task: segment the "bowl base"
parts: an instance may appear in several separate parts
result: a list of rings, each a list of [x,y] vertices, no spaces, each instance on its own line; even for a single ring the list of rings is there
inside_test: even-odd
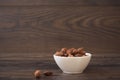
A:
[[[69,72],[63,71],[63,73],[70,74],[78,74],[82,73],[82,71],[80,72]]]

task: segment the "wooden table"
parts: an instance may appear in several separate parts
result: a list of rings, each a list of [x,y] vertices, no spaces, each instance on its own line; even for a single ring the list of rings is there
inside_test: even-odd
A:
[[[0,80],[35,80],[33,74],[34,70],[38,69],[45,70],[50,70],[54,72],[54,75],[48,77],[42,76],[39,80],[120,80],[120,0],[0,0]],[[58,50],[63,47],[68,47],[66,48],[76,47],[74,48],[84,47],[87,52],[93,53],[92,59],[90,63],[86,69],[82,74],[72,75],[64,74],[58,67],[54,61],[52,56],[56,50]]]
[[[117,55],[112,54],[96,55],[94,53],[91,61],[89,65],[86,69],[82,74],[71,75],[65,74],[60,70],[53,59],[52,55],[39,55],[39,54],[32,56],[34,55],[28,54],[21,55],[11,54],[14,56],[7,55],[9,56],[4,57],[0,57],[0,80],[35,80],[33,74],[36,69],[42,69],[40,70],[44,71],[48,70],[53,72],[55,74],[52,76],[47,76],[49,77],[41,76],[40,80],[81,80],[79,79],[84,80],[119,80],[120,78],[120,65],[119,60],[120,62],[120,56],[116,54]],[[26,56],[28,57],[25,57]]]

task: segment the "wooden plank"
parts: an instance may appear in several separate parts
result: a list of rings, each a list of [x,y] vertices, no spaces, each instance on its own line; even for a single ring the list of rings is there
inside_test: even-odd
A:
[[[4,60],[0,60],[0,80],[12,80],[10,79],[14,80],[19,79],[25,80],[23,79],[29,80],[27,79],[32,80],[34,79],[33,73],[35,69],[39,69],[44,70],[42,71],[48,70],[52,71],[54,74],[53,76],[49,77],[42,76],[41,79],[46,80],[57,80],[61,79],[66,80],[70,79],[75,80],[83,79],[88,80],[97,80],[95,79],[102,80],[100,79],[105,80],[119,80],[120,78],[120,63],[119,65],[120,60],[120,56],[118,56],[114,54],[108,55],[110,54],[106,54],[106,57],[101,57],[104,55],[99,55],[98,57],[96,56],[92,57],[92,59],[88,67],[87,68],[82,74],[72,75],[63,74],[61,70],[58,67],[54,61],[52,57],[49,56],[49,57],[44,56],[44,54],[39,55],[44,58],[40,58],[37,60],[35,56],[34,58],[30,60],[26,59],[29,57],[25,57],[27,58],[25,59],[21,57],[21,60],[17,59],[12,60],[12,59],[5,60],[4,58]],[[114,59],[113,57],[112,55],[114,55]]]
[[[60,49],[62,47],[68,47],[66,48],[74,47],[78,48],[79,47],[85,47],[88,52],[99,53],[118,53],[119,55],[120,49],[119,51],[120,43],[120,15],[120,7],[68,7],[62,6],[64,7],[8,7],[0,7],[0,52],[3,53],[53,53],[55,49],[56,50]]]
[[[116,1],[112,0],[0,0],[0,6],[38,6],[43,5],[41,6],[46,5],[58,5],[56,6],[60,5],[64,6],[63,5],[67,6],[65,5],[79,6],[77,5],[82,6],[87,6],[85,5],[90,6],[120,6],[120,0],[114,0]]]

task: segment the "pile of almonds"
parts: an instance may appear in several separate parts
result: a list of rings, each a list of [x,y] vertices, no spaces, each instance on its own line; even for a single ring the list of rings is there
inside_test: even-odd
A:
[[[79,49],[72,48],[68,49],[66,48],[62,48],[61,50],[56,52],[55,54],[56,56],[67,57],[78,57],[87,56],[85,55],[86,51],[85,53],[84,48],[77,48]]]

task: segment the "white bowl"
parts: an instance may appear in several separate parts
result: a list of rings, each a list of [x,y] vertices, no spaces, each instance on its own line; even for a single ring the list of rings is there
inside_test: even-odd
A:
[[[56,63],[59,67],[64,73],[73,74],[75,74],[82,73],[87,66],[90,61],[92,55],[90,53],[86,53],[87,56],[77,57],[64,57],[53,55],[54,59]]]

